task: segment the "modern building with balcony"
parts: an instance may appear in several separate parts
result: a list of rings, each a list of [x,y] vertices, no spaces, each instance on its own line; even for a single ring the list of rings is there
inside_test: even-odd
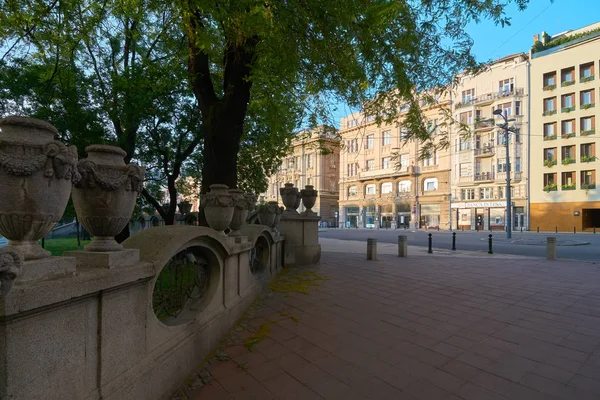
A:
[[[340,195],[339,199],[340,209],[339,219],[340,227],[347,228],[437,228],[448,229],[450,212],[449,159],[448,149],[431,151],[428,158],[421,160],[419,156],[419,143],[414,140],[406,140],[406,129],[402,125],[403,116],[408,108],[403,105],[398,123],[378,125],[373,117],[366,117],[360,113],[355,113],[341,119],[339,134],[342,140],[342,150],[340,154]],[[439,109],[449,107],[449,99],[439,98],[432,104],[425,101],[421,103],[423,113],[435,141],[439,143],[439,129],[441,114]]]
[[[340,141],[335,129],[328,126],[320,126],[312,130],[305,130],[297,133],[291,144],[289,154],[284,159],[278,171],[268,178],[268,189],[266,193],[261,194],[259,198],[260,202],[275,201],[283,205],[279,190],[286,183],[293,183],[300,191],[307,185],[312,185],[319,192],[315,205],[312,210],[321,216],[321,223],[326,226],[337,226],[338,200],[338,177],[340,150]],[[304,211],[302,203],[298,211]]]
[[[534,35],[534,44],[531,50],[530,82],[531,88],[531,162],[531,228],[547,231],[591,230],[595,227],[600,227],[600,191],[596,189],[598,168],[596,151],[600,142],[595,132],[595,119],[598,114],[598,82],[595,78],[595,72],[600,66],[600,22],[582,28],[550,36],[545,33]]]
[[[528,204],[527,177],[528,133],[527,86],[528,56],[522,52],[504,57],[491,63],[487,70],[477,75],[459,75],[459,83],[452,93],[452,112],[456,122],[451,132],[452,172],[451,176],[452,194],[452,225],[454,229],[489,230],[504,230],[506,225],[506,197],[507,161],[504,130],[497,126],[504,122],[502,116],[492,115],[495,110],[501,110],[516,130],[509,138],[509,158],[511,169],[511,183],[513,228],[518,229],[528,229]]]

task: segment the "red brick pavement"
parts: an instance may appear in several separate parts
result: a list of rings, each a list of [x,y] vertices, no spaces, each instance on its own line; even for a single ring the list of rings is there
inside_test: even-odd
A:
[[[325,252],[317,271],[331,278],[311,290],[309,295],[295,293],[288,297],[274,296],[267,300],[249,329],[269,320],[276,320],[269,335],[249,352],[243,345],[234,345],[225,350],[232,359],[209,366],[213,381],[197,390],[185,389],[189,398],[197,400],[238,399],[282,400],[341,399],[501,400],[600,399],[600,268],[595,264],[539,260],[519,260],[416,256],[404,259],[381,255],[379,261],[365,261],[362,255]],[[297,322],[281,314],[300,318]]]

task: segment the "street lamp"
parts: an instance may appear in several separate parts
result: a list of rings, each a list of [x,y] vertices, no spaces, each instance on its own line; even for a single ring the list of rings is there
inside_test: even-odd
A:
[[[506,210],[506,235],[507,239],[510,239],[512,235],[512,231],[511,227],[512,223],[512,204],[511,197],[510,174],[511,170],[509,154],[509,132],[515,132],[515,126],[509,127],[507,122],[514,121],[514,119],[507,119],[506,115],[504,114],[502,109],[497,109],[493,111],[493,115],[498,115],[502,117],[504,121],[504,123],[497,126],[503,129],[504,133],[505,144],[506,152],[506,194],[507,203]]]

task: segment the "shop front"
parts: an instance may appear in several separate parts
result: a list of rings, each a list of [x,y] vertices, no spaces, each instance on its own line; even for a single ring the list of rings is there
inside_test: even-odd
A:
[[[389,229],[396,225],[396,223],[393,212],[393,204],[380,205],[380,227],[384,229]]]
[[[360,217],[360,210],[358,206],[346,206],[345,209],[346,220],[345,221],[345,227],[348,228],[357,228],[359,227]]]
[[[436,229],[440,227],[440,215],[441,209],[440,204],[420,204],[420,227],[423,228],[428,229],[432,228]]]
[[[466,202],[452,203],[451,207],[455,215],[457,223],[457,229],[462,230],[505,230],[506,222],[506,202],[482,201],[484,202]],[[525,221],[524,207],[514,207],[512,202],[514,219],[513,228],[517,228],[524,227]]]

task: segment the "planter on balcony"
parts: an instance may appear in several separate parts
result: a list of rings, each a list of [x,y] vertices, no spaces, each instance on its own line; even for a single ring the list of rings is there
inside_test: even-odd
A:
[[[574,190],[576,189],[576,185],[574,184],[570,184],[572,185],[562,185],[561,188],[563,190]]]
[[[562,113],[568,113],[575,110],[575,106],[570,106],[572,107],[563,107],[561,110]]]
[[[582,183],[581,185],[581,189],[587,190],[592,189],[596,189],[596,187],[595,183],[588,184]]]
[[[591,129],[589,130],[581,131],[581,136],[586,136],[595,134],[595,129]]]
[[[580,107],[580,109],[586,110],[594,107],[595,105],[595,103],[590,103],[586,104],[582,104]]]
[[[557,160],[544,160],[544,166],[547,167],[551,167],[555,165],[557,165]]]
[[[557,111],[555,110],[548,110],[543,112],[543,116],[548,116],[556,114]]]
[[[562,164],[565,165],[571,164],[576,162],[576,160],[571,158],[567,158],[569,157],[566,158],[562,160]]]
[[[570,138],[575,137],[575,133],[571,133],[567,134],[562,134],[562,138],[565,139],[566,139]]]
[[[592,75],[593,76],[584,77],[580,78],[580,83],[582,83],[592,81],[594,80],[594,76]]]
[[[548,135],[544,136],[544,138],[545,141],[550,140],[556,140],[557,138],[557,136],[555,135]]]
[[[570,86],[574,84],[575,84],[575,80],[571,80],[573,81],[567,81],[561,82],[561,86],[564,87]]]
[[[557,184],[551,184],[544,186],[543,190],[547,192],[552,191],[557,191]]]
[[[597,159],[597,157],[595,156],[588,156],[584,155],[582,156],[581,157],[581,162],[586,162],[584,163],[596,161]]]
[[[552,84],[554,85],[548,85],[543,87],[543,89],[544,91],[553,90],[556,88],[556,84]]]

